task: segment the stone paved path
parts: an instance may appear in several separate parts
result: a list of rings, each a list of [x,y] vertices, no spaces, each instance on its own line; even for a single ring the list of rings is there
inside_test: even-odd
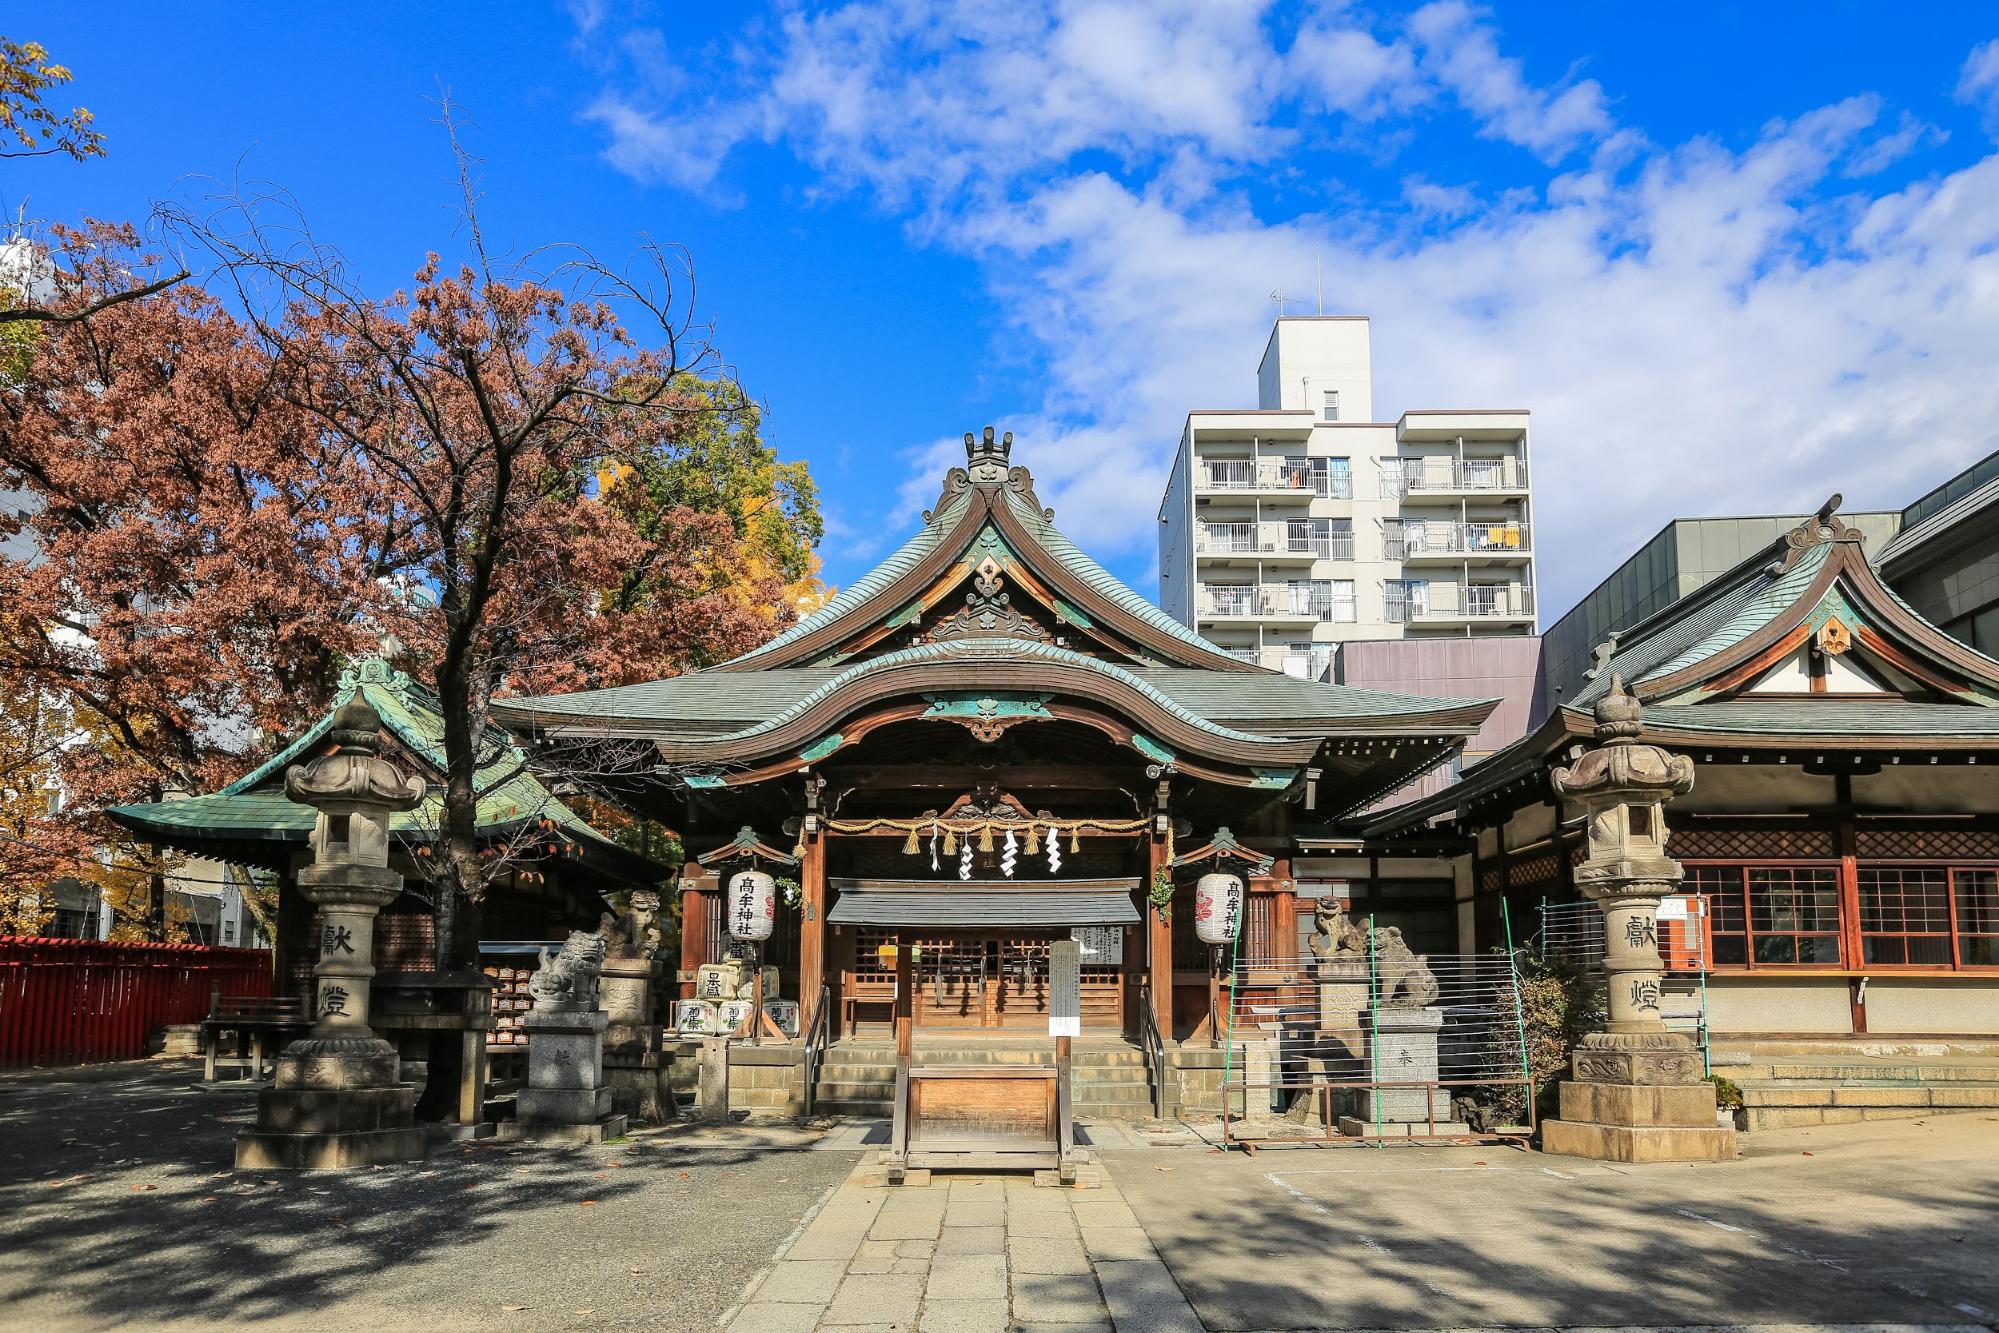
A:
[[[805,1333],[810,1330],[917,1330],[921,1333],[1001,1333],[1008,1330],[1117,1330],[1121,1333],[1200,1333],[1203,1328],[1107,1171],[1099,1189],[1036,1188],[1027,1175],[934,1175],[929,1186],[871,1187],[860,1183],[866,1162],[829,1198],[772,1266],[750,1284],[728,1327],[736,1333]]]

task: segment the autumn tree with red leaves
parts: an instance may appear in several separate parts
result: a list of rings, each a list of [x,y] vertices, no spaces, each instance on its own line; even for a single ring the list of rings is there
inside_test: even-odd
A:
[[[464,155],[466,254],[456,265],[430,255],[407,290],[372,299],[348,277],[338,257],[289,216],[282,232],[267,227],[273,201],[233,201],[216,217],[178,222],[234,280],[271,373],[269,395],[311,422],[325,451],[347,457],[373,488],[373,512],[397,531],[400,597],[382,615],[442,704],[445,770],[434,884],[440,950],[448,963],[470,961],[474,943],[462,902],[478,903],[493,872],[475,834],[490,703],[500,693],[622,683],[733,655],[759,643],[788,619],[782,576],[753,562],[731,514],[634,503],[633,487],[609,503],[621,475],[644,474],[719,403],[699,387],[722,371],[718,356],[692,315],[685,255],[652,244],[641,248],[639,274],[614,270],[575,250],[549,251],[505,268],[489,257],[481,237]]]
[[[58,233],[56,310],[94,308],[88,321],[46,323],[0,402],[0,489],[22,497],[2,526],[32,558],[0,560],[0,673],[65,703],[103,741],[61,748],[65,836],[106,805],[216,787],[326,707],[341,663],[388,640],[444,705],[446,768],[432,886],[448,957],[466,958],[472,941],[461,903],[478,901],[499,867],[482,859],[475,833],[490,700],[500,693],[627,683],[713,662],[754,646],[791,619],[797,559],[770,560],[767,505],[716,502],[623,479],[661,476],[715,445],[715,415],[746,403],[739,392],[715,393],[717,360],[674,293],[685,271],[655,249],[651,288],[575,256],[539,275],[499,272],[478,250],[452,270],[433,255],[408,290],[377,300],[350,286],[332,253],[312,245],[276,247],[254,223],[232,232],[180,217],[181,233],[217,257],[230,308],[192,284],[105,305],[153,268],[125,228]],[[808,481],[791,476],[779,501],[806,542],[818,534]],[[751,436],[741,457],[759,468],[771,463]]]

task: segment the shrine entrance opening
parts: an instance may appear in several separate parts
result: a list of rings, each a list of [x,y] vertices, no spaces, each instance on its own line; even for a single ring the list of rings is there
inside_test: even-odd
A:
[[[1083,1028],[1115,1032],[1123,1027],[1130,947],[1125,926],[1046,929],[917,930],[903,933],[912,939],[912,1021],[918,1027],[1046,1034],[1049,1011],[1049,948],[1057,939],[1077,938],[1082,945],[1081,1018]],[[897,932],[888,927],[861,927],[840,932],[846,944],[839,974],[848,1031],[872,1034],[890,1032]]]

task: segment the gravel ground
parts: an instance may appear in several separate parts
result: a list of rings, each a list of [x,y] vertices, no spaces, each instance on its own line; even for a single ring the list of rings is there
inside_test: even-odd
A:
[[[857,1149],[813,1150],[819,1134],[783,1126],[636,1131],[630,1141],[571,1151],[490,1144],[442,1145],[427,1162],[360,1172],[276,1173],[230,1171],[233,1134],[253,1120],[253,1094],[194,1090],[196,1062],[156,1060],[0,1076],[0,1327],[46,1329],[239,1325],[263,1328],[508,1329],[615,1327],[672,1330],[712,1329],[749,1280],[858,1160]]]

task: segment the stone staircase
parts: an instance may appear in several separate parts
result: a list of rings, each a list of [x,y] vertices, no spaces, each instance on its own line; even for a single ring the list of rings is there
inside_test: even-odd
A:
[[[1715,1039],[1711,1055],[1713,1071],[1736,1082],[1744,1097],[1743,1126],[1749,1131],[1999,1109],[1999,1040],[1921,1041],[1854,1037],[1786,1040]]]
[[[1081,1120],[1141,1120],[1153,1117],[1153,1093],[1142,1051],[1131,1046],[1078,1042],[1071,1053],[1073,1114]],[[894,1044],[839,1042],[826,1050],[815,1087],[814,1110],[817,1114],[883,1119],[891,1115],[895,1076]],[[1043,1039],[1038,1043],[1001,1044],[973,1039],[958,1045],[927,1037],[915,1050],[913,1063],[920,1065],[961,1064],[1049,1064],[1053,1061],[1052,1039]]]

